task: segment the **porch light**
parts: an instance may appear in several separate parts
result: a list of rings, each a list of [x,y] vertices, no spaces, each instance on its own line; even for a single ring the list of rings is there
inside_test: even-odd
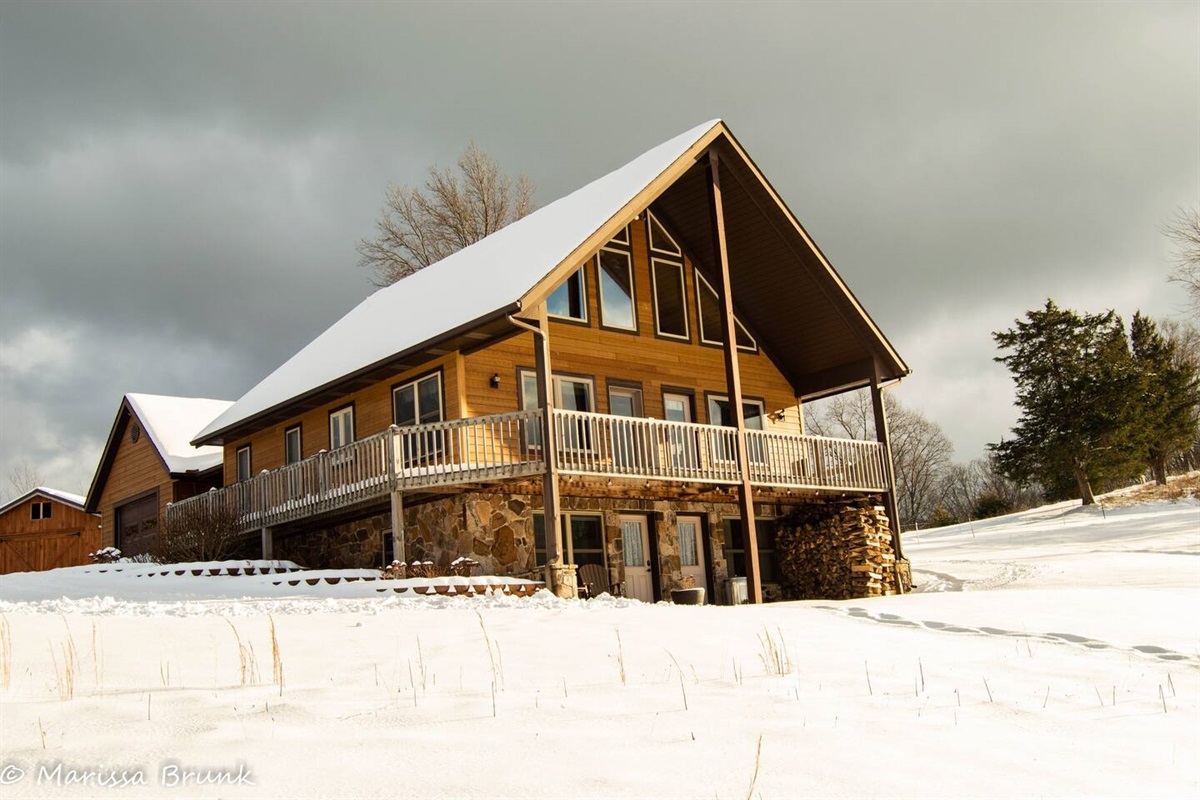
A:
[[[494,373],[489,380],[489,384],[492,389],[498,389],[500,386],[500,377],[498,373]]]

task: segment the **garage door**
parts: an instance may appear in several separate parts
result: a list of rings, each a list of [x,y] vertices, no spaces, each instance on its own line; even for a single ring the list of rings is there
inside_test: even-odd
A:
[[[159,507],[157,493],[116,508],[116,527],[115,544],[125,557],[153,551],[157,543],[158,533],[158,517]]]

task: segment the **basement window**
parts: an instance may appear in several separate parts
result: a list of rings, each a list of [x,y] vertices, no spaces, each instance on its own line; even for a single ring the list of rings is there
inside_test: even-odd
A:
[[[776,523],[774,519],[756,518],[755,523],[759,553],[760,577],[760,584],[777,583],[779,574],[778,560],[776,546]],[[746,577],[746,559],[742,539],[742,520],[738,518],[727,518],[722,520],[725,543],[724,550],[727,563],[729,577]]]
[[[561,513],[560,518],[563,535],[563,562],[580,566],[587,564],[596,564],[602,567],[606,567],[603,518],[595,514]],[[544,514],[536,511],[533,517],[535,540],[535,558],[539,567],[545,565],[547,559]]]

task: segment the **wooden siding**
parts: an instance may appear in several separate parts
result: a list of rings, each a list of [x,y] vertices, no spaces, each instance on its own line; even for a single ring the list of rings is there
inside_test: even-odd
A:
[[[642,384],[645,417],[665,418],[662,396],[665,387],[684,388],[695,392],[694,422],[709,423],[705,398],[706,393],[726,395],[722,348],[700,344],[696,283],[690,259],[684,259],[689,341],[656,336],[653,293],[648,252],[646,214],[630,225],[638,329],[637,334],[600,328],[597,266],[593,257],[586,265],[588,325],[551,320],[552,369],[555,373],[583,375],[595,378],[596,412],[609,413],[607,392],[608,382]],[[465,356],[466,404],[469,415],[497,414],[519,408],[518,368],[534,368],[533,334],[523,333]],[[767,429],[795,433],[801,432],[793,389],[762,349],[755,353],[738,351],[745,398],[764,401],[766,413],[787,410],[779,422],[767,420]],[[493,374],[500,375],[500,389],[491,389],[490,380]]]
[[[129,421],[134,418],[132,414],[124,415],[118,432],[116,452],[100,495],[98,505],[102,518],[102,538],[104,546],[113,546],[115,533],[115,508],[157,489],[159,500],[159,518],[161,523],[165,506],[173,497],[172,482],[164,464],[142,422],[138,420],[142,430],[137,442],[130,442]]]
[[[84,512],[51,497],[40,495],[35,496],[0,515],[0,574],[89,564],[88,554],[101,547],[100,516]],[[50,519],[31,519],[31,504],[49,501],[53,505]]]
[[[284,431],[297,425],[301,426],[301,457],[308,458],[330,448],[329,413],[350,404],[354,405],[354,431],[356,441],[386,430],[392,423],[392,390],[394,386],[429,374],[440,369],[442,373],[443,412],[446,420],[463,417],[460,400],[459,373],[460,356],[455,351],[417,368],[401,372],[326,404],[246,437],[229,442],[224,447],[224,480],[226,485],[237,483],[236,452],[247,444],[251,445],[251,474],[255,475],[264,470],[272,470],[285,465]]]
[[[550,321],[553,371],[594,377],[597,412],[608,413],[607,383],[642,384],[645,417],[664,418],[662,395],[664,387],[691,389],[695,394],[694,422],[707,423],[706,393],[726,395],[722,348],[700,343],[695,278],[691,261],[684,259],[689,341],[659,337],[655,332],[653,286],[651,278],[645,213],[630,226],[638,332],[601,328],[597,272],[594,256],[585,266],[589,323]],[[335,400],[224,445],[224,484],[237,483],[236,452],[250,444],[252,475],[285,465],[284,432],[299,424],[303,459],[330,448],[329,413],[352,403],[355,410],[355,438],[360,440],[383,431],[392,423],[392,389],[397,385],[441,370],[444,416],[448,420],[520,411],[517,369],[534,367],[533,334],[519,333],[465,354],[456,351],[346,394]],[[766,413],[785,411],[780,421],[767,420],[767,430],[801,433],[794,391],[767,354],[761,351],[739,353],[745,398],[764,401]],[[500,388],[491,388],[492,375],[499,375]]]

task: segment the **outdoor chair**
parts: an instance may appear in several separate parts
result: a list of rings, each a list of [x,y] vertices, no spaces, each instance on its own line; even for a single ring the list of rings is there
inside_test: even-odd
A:
[[[592,598],[597,597],[601,594],[607,592],[616,596],[621,596],[621,584],[610,584],[609,577],[607,571],[603,566],[596,564],[585,564],[580,567],[578,573],[579,588],[581,596]]]

